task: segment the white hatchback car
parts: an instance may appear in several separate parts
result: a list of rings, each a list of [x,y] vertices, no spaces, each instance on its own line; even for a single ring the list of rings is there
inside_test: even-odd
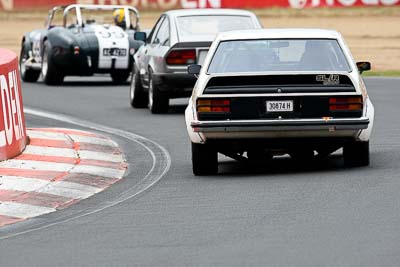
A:
[[[370,62],[354,62],[349,49],[340,34],[334,30],[311,29],[267,29],[261,30],[234,31],[219,34],[211,46],[203,66],[193,65],[188,66],[188,73],[199,75],[185,113],[186,125],[192,144],[192,154],[193,172],[197,175],[215,174],[218,170],[218,152],[235,159],[263,160],[271,158],[275,155],[289,154],[293,158],[302,160],[317,157],[325,157],[343,147],[344,162],[348,166],[363,166],[369,164],[369,140],[373,124],[374,108],[368,96],[365,85],[360,73],[371,68]]]

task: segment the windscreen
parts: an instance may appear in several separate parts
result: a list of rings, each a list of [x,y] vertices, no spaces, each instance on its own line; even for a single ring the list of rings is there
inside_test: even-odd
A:
[[[124,9],[113,9],[107,10],[99,9],[81,8],[81,14],[83,26],[87,26],[95,24],[104,25],[114,25],[119,26],[125,29],[126,27],[126,16],[130,16],[131,28],[136,27],[136,15],[130,9],[126,15]],[[73,9],[68,13],[67,20],[67,27],[74,27],[77,23],[77,18],[75,9]]]
[[[195,16],[183,16],[177,18],[177,24],[179,37],[181,40],[190,39],[194,36],[211,36],[213,40],[217,33],[226,31],[252,29],[257,28],[253,21],[251,17],[247,16],[221,15],[197,15]]]
[[[262,40],[244,40],[224,41],[220,43],[213,57],[208,69],[208,73],[250,72],[281,71],[351,71],[349,65],[337,40],[331,39],[264,39]]]

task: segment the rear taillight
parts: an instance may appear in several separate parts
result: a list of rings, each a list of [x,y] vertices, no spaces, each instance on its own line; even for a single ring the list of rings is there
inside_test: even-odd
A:
[[[196,50],[192,49],[188,49],[190,50],[174,50],[170,51],[166,59],[167,64],[170,65],[187,65],[196,63]]]
[[[330,111],[357,111],[362,110],[363,106],[363,100],[361,96],[358,96],[354,97],[334,97],[329,99],[329,107]]]
[[[229,113],[230,111],[230,100],[228,99],[199,99],[197,102],[197,111],[200,113]]]

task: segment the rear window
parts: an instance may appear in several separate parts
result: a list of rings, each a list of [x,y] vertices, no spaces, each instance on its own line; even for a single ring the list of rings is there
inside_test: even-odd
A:
[[[177,26],[178,30],[179,38],[183,40],[186,39],[191,39],[192,35],[202,36],[210,36],[215,37],[216,34],[220,32],[235,30],[241,30],[252,29],[257,28],[253,21],[251,17],[247,16],[221,15],[198,15],[196,16],[183,16],[177,18]]]
[[[333,39],[284,39],[280,40],[274,39],[262,40],[245,40],[225,41],[220,43],[215,53],[208,69],[209,73],[249,72],[280,71],[345,71],[349,72],[351,70],[344,54],[337,41]]]

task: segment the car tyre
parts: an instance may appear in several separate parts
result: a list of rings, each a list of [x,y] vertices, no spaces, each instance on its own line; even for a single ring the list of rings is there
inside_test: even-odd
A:
[[[132,71],[132,77],[130,87],[130,103],[133,108],[143,108],[147,107],[148,103],[148,97],[144,90],[140,80],[139,71],[134,67]]]
[[[160,114],[167,113],[169,108],[169,99],[166,93],[160,91],[157,85],[155,85],[154,81],[150,72],[149,79],[149,83],[148,102],[148,106],[151,113],[156,114]]]
[[[198,176],[205,175],[212,175],[218,173],[218,152],[209,145],[207,144],[202,144],[192,143],[192,161],[193,173]]]
[[[349,167],[368,166],[370,162],[369,149],[369,141],[351,141],[353,142],[346,143],[343,148],[343,154],[344,162],[345,166]]]
[[[38,79],[40,75],[40,70],[30,69],[32,68],[26,68],[25,62],[29,59],[29,51],[26,47],[25,43],[23,43],[21,49],[20,59],[19,63],[20,67],[20,71],[21,79],[26,82],[36,82]]]
[[[122,84],[126,83],[126,82],[129,77],[130,73],[130,71],[122,70],[118,71],[115,71],[110,74],[113,82],[115,84]]]
[[[43,79],[45,84],[50,85],[58,85],[62,83],[64,78],[63,74],[58,73],[53,61],[53,53],[52,48],[50,43],[47,39],[44,43],[43,49],[42,64],[41,71]]]

